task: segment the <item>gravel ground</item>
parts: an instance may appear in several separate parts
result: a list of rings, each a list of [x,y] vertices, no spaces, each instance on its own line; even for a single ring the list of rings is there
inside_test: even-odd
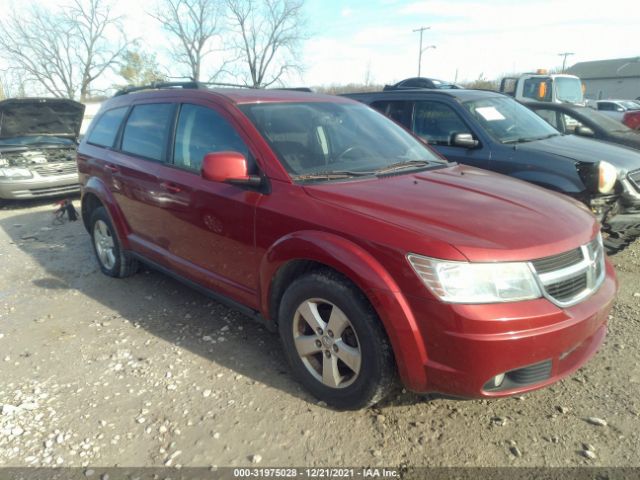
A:
[[[338,413],[319,405],[293,381],[287,370],[277,336],[242,315],[216,303],[161,274],[147,269],[125,281],[102,276],[92,254],[89,239],[80,222],[53,225],[52,205],[42,202],[10,205],[0,211],[0,466],[203,466],[222,465],[299,466],[640,466],[640,315],[640,241],[614,258],[622,289],[610,318],[608,339],[596,357],[581,371],[552,387],[522,397],[490,401],[457,401],[431,398],[402,392],[373,409]]]

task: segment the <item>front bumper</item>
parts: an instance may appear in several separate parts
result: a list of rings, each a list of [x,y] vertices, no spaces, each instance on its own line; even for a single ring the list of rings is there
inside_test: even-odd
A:
[[[0,179],[0,199],[12,199],[16,200],[41,198],[59,196],[73,194],[79,192],[78,174],[76,173],[44,177],[34,173],[34,177],[29,179],[19,180],[12,180]]]
[[[477,305],[446,304],[433,300],[410,298],[412,312],[422,312],[416,317],[426,348],[427,360],[423,367],[425,375],[422,383],[409,382],[413,390],[424,392],[435,392],[463,398],[485,398],[509,396],[540,388],[555,382],[570,374],[585,364],[595,353],[604,340],[607,320],[617,289],[617,283],[612,266],[607,260],[605,280],[598,290],[585,300],[569,308],[560,308],[545,299],[503,304]],[[507,373],[501,386],[495,388],[487,383],[496,376]]]

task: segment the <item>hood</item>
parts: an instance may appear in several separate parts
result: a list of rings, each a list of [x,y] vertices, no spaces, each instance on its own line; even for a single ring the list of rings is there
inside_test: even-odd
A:
[[[605,160],[624,172],[640,169],[640,153],[625,147],[574,135],[563,135],[535,141],[518,144],[516,149],[533,153],[541,152],[558,155],[581,162],[592,163]]]
[[[0,101],[0,138],[5,139],[21,136],[46,135],[77,138],[84,113],[84,105],[73,100],[53,98],[24,98],[20,99],[11,99]]]
[[[440,242],[453,246],[471,261],[509,261],[530,260],[568,251],[590,241],[599,229],[598,223],[586,207],[572,199],[515,179],[479,169],[459,165],[454,167],[389,177],[305,186],[308,195],[337,207],[350,210],[413,233],[409,245],[397,245],[414,253],[430,255],[425,245]]]

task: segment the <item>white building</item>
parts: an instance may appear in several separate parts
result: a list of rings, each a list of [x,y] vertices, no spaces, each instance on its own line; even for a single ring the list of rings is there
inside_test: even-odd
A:
[[[582,62],[575,64],[565,72],[580,77],[586,88],[585,97],[592,100],[609,99],[635,99],[640,97],[640,57],[627,58]]]

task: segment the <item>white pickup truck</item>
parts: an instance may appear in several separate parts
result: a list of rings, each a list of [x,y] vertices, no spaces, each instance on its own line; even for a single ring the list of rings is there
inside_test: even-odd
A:
[[[580,79],[574,75],[560,74],[547,74],[544,70],[539,70],[535,73],[531,73],[523,74],[518,77],[506,77],[501,80],[500,88],[500,92],[513,96],[517,100],[522,102],[531,101],[537,101],[559,103],[569,103],[584,106],[585,102],[582,83]]]

